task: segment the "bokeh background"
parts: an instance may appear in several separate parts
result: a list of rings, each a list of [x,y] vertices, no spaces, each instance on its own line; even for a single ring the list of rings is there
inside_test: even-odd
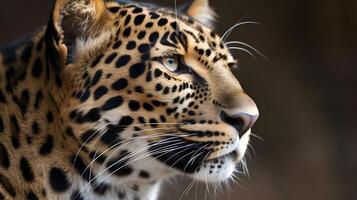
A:
[[[255,153],[249,161],[250,177],[241,176],[238,184],[231,185],[230,192],[218,192],[214,195],[213,189],[206,191],[204,185],[194,186],[187,194],[183,192],[191,181],[186,179],[172,181],[164,187],[161,199],[195,199],[234,200],[238,199],[251,200],[357,200],[357,122],[356,118],[357,108],[356,82],[357,78],[357,1],[351,0],[211,0],[212,5],[219,15],[217,30],[221,34],[238,20],[261,22],[261,26],[247,25],[235,29],[229,39],[247,42],[263,52],[270,60],[265,60],[258,56],[256,61],[243,52],[235,51],[234,55],[239,59],[240,66],[236,73],[245,90],[254,98],[260,109],[261,115],[254,129],[255,133],[264,138],[264,140],[252,138]],[[0,13],[0,45],[14,40],[46,24],[50,10],[53,1],[43,0],[1,0]],[[173,7],[174,0],[150,1]],[[179,4],[184,2],[178,0]]]

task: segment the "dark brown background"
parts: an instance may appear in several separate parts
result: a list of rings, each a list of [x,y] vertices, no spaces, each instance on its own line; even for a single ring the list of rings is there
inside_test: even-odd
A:
[[[237,76],[249,94],[256,100],[262,114],[255,127],[255,132],[265,140],[252,139],[256,154],[249,162],[251,177],[241,177],[240,186],[233,185],[230,193],[224,192],[213,195],[212,187],[206,199],[228,200],[242,199],[247,200],[353,200],[357,199],[357,172],[357,145],[356,126],[357,99],[356,95],[357,59],[356,47],[357,43],[357,0],[302,0],[298,1],[276,0],[216,0],[211,3],[219,14],[218,32],[222,32],[246,14],[246,19],[260,22],[264,26],[244,26],[236,29],[229,39],[250,42],[270,58],[267,62],[262,59],[254,60],[242,52],[234,52],[240,62],[240,68],[237,72]],[[37,0],[1,0],[0,13],[0,45],[11,41],[45,24],[49,14],[51,1]],[[163,187],[163,199],[178,199],[190,181],[184,180],[185,184],[179,184],[179,181],[173,181]],[[196,198],[196,187],[193,187],[188,195],[184,195],[183,199],[204,199],[204,187],[198,187],[198,197]],[[160,0],[163,5],[174,6],[174,0]]]

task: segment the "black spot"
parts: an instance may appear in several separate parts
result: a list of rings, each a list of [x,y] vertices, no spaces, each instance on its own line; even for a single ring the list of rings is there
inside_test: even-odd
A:
[[[34,179],[34,175],[31,167],[28,161],[25,157],[22,157],[20,161],[20,170],[24,179],[28,182],[32,182]]]
[[[17,149],[20,147],[20,143],[19,138],[20,136],[19,131],[20,133],[20,128],[18,124],[17,118],[13,115],[10,118],[10,123],[11,137],[11,141],[14,148]]]
[[[125,18],[124,26],[128,25],[130,23],[131,19],[131,15],[127,15],[126,20]]]
[[[128,27],[124,30],[123,35],[125,37],[129,37],[131,32],[131,28],[129,27]]]
[[[107,100],[101,108],[102,111],[108,111],[116,108],[122,105],[122,104],[124,100],[122,96],[115,96],[117,97],[113,97]]]
[[[98,131],[96,130],[90,129],[86,131],[81,135],[81,139],[83,143],[90,143],[96,136],[97,134],[98,136]]]
[[[100,118],[101,117],[100,110],[99,108],[92,108],[92,109],[88,111],[85,115],[81,115],[79,114],[76,120],[77,123],[94,122],[98,121]]]
[[[125,16],[127,14],[127,10],[123,10],[119,13],[121,16]]]
[[[149,111],[153,111],[154,109],[155,108],[151,105],[147,103],[144,103],[143,106],[145,110]]]
[[[94,100],[98,100],[99,99],[108,92],[108,91],[107,87],[103,86],[101,86],[97,88],[94,92]]]
[[[101,60],[104,56],[104,54],[99,55],[96,59],[95,59],[91,65],[91,67],[95,67],[96,65],[100,63]]]
[[[146,82],[150,82],[152,79],[152,74],[150,70],[146,75],[146,80],[145,78]]]
[[[35,194],[31,191],[27,193],[27,200],[38,200],[39,199],[36,194]]]
[[[159,27],[160,26],[163,26],[167,24],[168,22],[169,21],[165,18],[161,18],[158,22]]]
[[[38,135],[40,131],[39,124],[37,122],[33,122],[32,126],[32,130],[33,134],[37,135],[37,133]]]
[[[145,26],[146,28],[150,28],[154,25],[153,24],[152,22],[148,22]]]
[[[145,16],[144,14],[139,14],[141,15],[137,15],[134,20],[134,24],[138,26],[138,25],[142,24],[143,20],[144,22]]]
[[[165,95],[169,93],[170,88],[169,87],[165,87],[164,91],[163,89],[163,94]]]
[[[128,85],[128,81],[124,78],[122,78],[116,81],[116,82],[112,84],[112,88],[115,90],[121,90],[125,89]]]
[[[111,13],[117,13],[119,11],[120,7],[110,7],[109,10]],[[78,200],[78,199],[77,198],[77,200]]]
[[[151,19],[156,19],[160,17],[160,15],[154,12],[150,12],[149,15],[150,13]]]
[[[61,193],[62,192],[64,192],[68,190],[70,186],[70,182],[69,182],[66,174],[62,169],[55,167],[51,169],[49,173],[49,179],[50,185],[53,190],[53,191]]]
[[[126,47],[128,50],[131,50],[135,48],[136,46],[136,42],[135,41],[132,41],[128,42],[128,43]]]
[[[49,111],[46,116],[47,121],[48,123],[52,123],[54,119],[53,118],[53,113],[50,111]]]
[[[135,10],[134,8],[132,12],[135,13],[140,13],[144,10],[142,8],[136,7]]]
[[[42,64],[40,58],[37,58],[34,63],[33,66],[32,71],[32,75],[36,78],[40,77],[42,72]]]
[[[100,140],[105,144],[106,144],[110,146],[117,144],[119,142],[120,142],[118,135],[118,134],[121,130],[120,131],[121,127],[117,127],[111,124],[107,126],[107,130],[101,135]]]
[[[138,78],[140,76],[144,73],[146,68],[144,63],[139,63],[132,65],[129,70],[129,74],[132,79]]]
[[[176,22],[172,22],[171,24],[170,22],[170,26],[173,28],[171,29],[177,30],[177,23]]]
[[[1,143],[0,144],[0,164],[3,168],[8,169],[10,167],[10,163],[9,156],[8,152],[5,146]]]
[[[89,170],[86,170],[87,164],[85,164],[83,160],[80,156],[76,156],[75,154],[70,157],[70,161],[76,170],[79,175],[87,181],[91,180],[92,176],[89,172]]]
[[[170,33],[168,30],[162,37],[160,41],[160,42],[162,45],[176,48],[176,45],[170,42],[168,39]]]
[[[92,79],[91,86],[94,86],[98,83],[101,78],[103,74],[103,71],[102,70],[98,70],[94,75]]]
[[[145,53],[149,51],[150,49],[150,45],[148,44],[142,44],[140,45],[139,45],[138,49],[140,53]]]
[[[126,151],[122,151],[120,155],[116,158],[111,160],[107,163],[107,166],[110,172],[117,176],[126,176],[130,175],[133,171],[133,169],[125,164],[129,161],[128,157],[130,154],[130,153]]]
[[[158,69],[155,69],[154,74],[154,75],[156,78],[161,76],[162,75],[162,71]]]
[[[124,66],[128,64],[131,58],[129,55],[124,55],[120,57],[119,57],[117,61],[116,62],[116,67],[119,68]]]
[[[140,31],[137,37],[139,38],[137,39],[143,39],[145,37],[146,33],[146,31]]]
[[[155,87],[156,92],[157,91],[161,91],[163,88],[163,86],[159,83],[157,83]]]
[[[151,126],[154,128],[156,128],[158,125],[158,121],[156,119],[152,118],[149,120]]]
[[[144,92],[144,88],[141,86],[137,86],[136,88],[135,86],[135,91],[139,93],[143,93]]]
[[[118,42],[115,42],[112,48],[114,49],[118,49],[121,45],[123,43],[120,41],[116,41]]]
[[[138,111],[140,108],[140,103],[138,101],[132,100],[130,101],[129,101],[128,105],[131,111]]]
[[[141,172],[140,170],[139,177],[146,179],[149,179],[150,178],[150,174],[146,171],[142,170]]]
[[[47,155],[51,153],[53,148],[53,136],[49,135],[47,135],[47,136],[44,143],[41,146],[39,150],[39,154],[45,156],[43,155]]]
[[[86,99],[87,101],[90,96],[90,92],[87,88],[83,93],[81,97],[80,98],[80,102],[82,102],[82,103],[86,101]]]

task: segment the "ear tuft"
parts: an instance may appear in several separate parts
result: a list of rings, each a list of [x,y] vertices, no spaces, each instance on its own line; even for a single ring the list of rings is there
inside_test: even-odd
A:
[[[214,28],[214,23],[217,16],[217,15],[211,7],[210,8],[209,1],[207,0],[191,0],[191,1],[182,6],[181,9],[183,11],[188,15],[190,16],[204,25],[210,28]]]

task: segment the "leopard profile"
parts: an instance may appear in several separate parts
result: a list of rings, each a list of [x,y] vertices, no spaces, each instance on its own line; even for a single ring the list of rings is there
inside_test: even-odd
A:
[[[164,180],[179,174],[184,174],[198,180],[210,182],[220,182],[231,178],[246,151],[252,128],[259,114],[256,104],[243,90],[230,68],[237,63],[221,38],[212,31],[215,14],[209,6],[207,0],[194,0],[177,9],[171,9],[149,4],[126,1],[80,0],[56,0],[47,26],[25,39],[0,49],[0,199],[25,199],[29,200],[50,199],[92,200],[96,199],[145,200],[154,200],[158,198],[160,187]]]

